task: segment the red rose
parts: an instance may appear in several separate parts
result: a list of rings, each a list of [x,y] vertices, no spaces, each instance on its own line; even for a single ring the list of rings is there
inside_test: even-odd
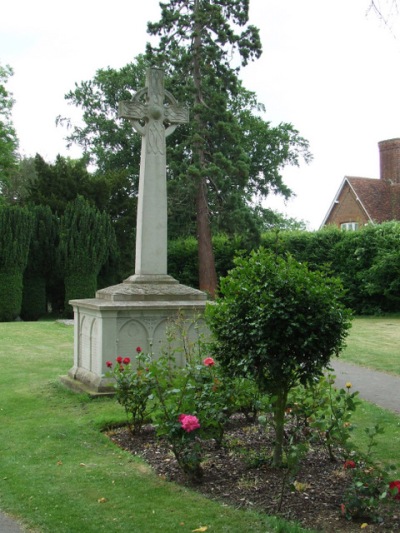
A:
[[[130,359],[129,357],[125,357],[122,362],[124,363],[122,364],[128,365],[130,363]]]
[[[111,361],[106,361],[106,366],[109,368],[111,368],[113,364]]]
[[[142,351],[142,350],[140,346],[139,345],[136,349],[136,351],[139,355]]]
[[[204,359],[203,364],[206,366],[213,366],[215,363],[214,359],[210,357],[208,357]]]
[[[116,359],[117,363],[121,364],[123,362],[123,358],[120,356],[119,355]]]
[[[395,493],[393,497],[397,500],[400,500],[400,480],[396,480],[389,483],[389,488],[390,490],[394,490],[397,489],[397,493]]]
[[[344,464],[344,468],[346,469],[350,468],[354,468],[356,467],[356,463],[354,461],[350,460],[346,460]]]

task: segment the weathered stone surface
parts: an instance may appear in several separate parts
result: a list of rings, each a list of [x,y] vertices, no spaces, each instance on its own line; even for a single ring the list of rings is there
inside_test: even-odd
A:
[[[157,68],[150,68],[147,73],[146,80],[146,88],[139,90],[131,101],[124,101],[119,103],[119,116],[130,120],[135,129],[142,137],[141,159],[139,179],[139,192],[137,213],[135,275],[167,275],[167,199],[166,176],[166,137],[173,132],[178,125],[186,123],[189,119],[187,109],[178,105],[174,97],[164,89],[164,72]]]
[[[112,301],[161,301],[165,302],[170,301],[201,300],[200,301],[206,300],[206,294],[198,290],[178,283],[174,284],[160,283],[124,283],[106,288],[96,292],[96,298]]]

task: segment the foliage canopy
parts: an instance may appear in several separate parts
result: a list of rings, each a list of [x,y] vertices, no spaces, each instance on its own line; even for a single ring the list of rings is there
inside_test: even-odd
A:
[[[0,63],[0,193],[3,194],[3,190],[7,187],[11,175],[16,166],[18,158],[17,154],[18,142],[17,135],[13,124],[11,115],[14,102],[12,95],[5,87],[9,77],[13,75],[13,71],[9,65],[3,67]]]
[[[345,308],[341,300],[343,293],[340,280],[336,278],[327,278],[322,272],[310,270],[290,256],[280,257],[261,248],[251,253],[249,258],[236,258],[235,267],[221,283],[222,297],[208,308],[209,325],[215,336],[214,352],[223,367],[232,375],[253,375],[261,391],[272,394],[277,438],[273,461],[278,466],[282,459],[283,423],[288,393],[298,382],[306,385],[322,374],[323,369],[327,367],[332,356],[339,354],[350,326],[350,311]]]

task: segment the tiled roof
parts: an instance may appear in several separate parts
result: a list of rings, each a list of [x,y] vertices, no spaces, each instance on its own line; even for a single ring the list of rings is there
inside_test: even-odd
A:
[[[384,221],[393,220],[400,220],[400,185],[396,184],[392,185],[385,181],[380,179],[365,178],[357,177],[346,177],[346,179],[364,208],[367,214],[372,221],[376,223],[380,223]]]

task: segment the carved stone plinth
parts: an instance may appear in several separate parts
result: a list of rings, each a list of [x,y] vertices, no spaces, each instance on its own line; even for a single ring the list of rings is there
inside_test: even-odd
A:
[[[72,389],[95,395],[113,394],[113,381],[103,375],[107,372],[106,364],[108,360],[115,362],[117,355],[134,359],[138,345],[146,352],[152,351],[156,358],[167,343],[166,333],[168,323],[174,321],[181,313],[190,338],[194,341],[199,332],[207,336],[207,329],[203,318],[206,302],[206,294],[200,291],[180,284],[168,276],[158,278],[158,282],[148,283],[149,279],[133,280],[134,275],[123,283],[96,292],[96,298],[70,301],[74,311],[74,363],[67,376],[61,378],[63,383]]]

